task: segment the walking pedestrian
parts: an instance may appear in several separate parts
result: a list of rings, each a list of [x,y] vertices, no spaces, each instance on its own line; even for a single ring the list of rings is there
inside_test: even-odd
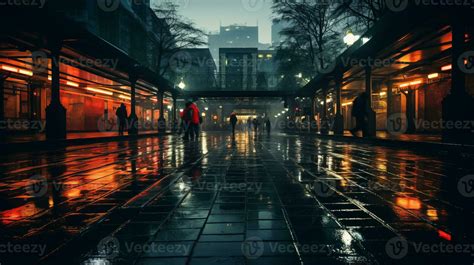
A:
[[[258,130],[259,122],[257,118],[254,118],[253,121],[254,131],[256,135],[258,132]]]
[[[367,129],[367,121],[368,117],[367,113],[368,105],[367,107],[368,101],[368,96],[366,92],[364,92],[357,96],[353,102],[352,111],[352,116],[355,117],[356,122],[356,126],[351,130],[350,131],[352,135],[357,136],[357,132],[361,131],[365,133]]]
[[[235,131],[236,125],[238,121],[238,120],[237,116],[235,112],[232,112],[230,116],[230,122],[232,126],[232,135],[235,136]]]
[[[117,110],[116,109],[116,114],[118,122],[119,128],[118,128],[120,137],[121,136],[124,135],[125,127],[126,127],[127,119],[128,116],[126,107],[124,103],[123,102]]]
[[[183,139],[186,140],[198,140],[199,135],[200,117],[199,109],[198,108],[193,102],[190,101],[186,103],[186,107],[184,111],[183,112],[183,117],[185,129],[185,134]]]
[[[267,118],[266,122],[265,123],[266,130],[268,135],[272,134],[271,133],[271,124],[270,119]]]

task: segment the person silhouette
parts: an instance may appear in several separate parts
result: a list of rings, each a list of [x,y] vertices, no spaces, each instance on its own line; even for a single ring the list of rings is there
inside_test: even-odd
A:
[[[235,112],[232,112],[230,116],[230,122],[232,126],[232,135],[235,136],[235,131],[236,125],[238,121],[238,120],[237,116]]]
[[[116,109],[116,114],[118,122],[119,128],[119,135],[124,135],[124,131],[126,126],[127,118],[128,116],[126,107],[124,103],[123,102],[117,110]]]
[[[355,117],[356,121],[356,126],[350,131],[355,137],[357,132],[361,131],[365,133],[367,129],[367,119],[368,117],[367,112],[368,96],[366,92],[363,92],[358,96],[354,99],[352,109],[352,116]]]

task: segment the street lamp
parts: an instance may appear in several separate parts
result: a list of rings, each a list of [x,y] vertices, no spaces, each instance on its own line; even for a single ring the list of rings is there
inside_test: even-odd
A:
[[[186,85],[182,79],[178,85],[179,88],[183,90],[184,89],[186,88]]]
[[[358,41],[360,37],[359,35],[355,35],[350,31],[349,30],[343,40],[346,45],[351,46],[356,42]]]

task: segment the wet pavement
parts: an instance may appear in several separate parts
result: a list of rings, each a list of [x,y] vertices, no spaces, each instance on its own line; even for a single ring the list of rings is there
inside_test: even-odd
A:
[[[0,169],[3,180],[0,184],[0,264],[7,264],[197,264],[474,264],[473,222],[474,182],[472,157],[450,157],[430,152],[338,142],[311,136],[291,136],[285,135],[257,136],[240,133],[234,140],[226,133],[211,133],[203,136],[199,142],[185,142],[174,136],[153,137],[135,140],[69,147],[65,149],[26,152],[2,157]]]

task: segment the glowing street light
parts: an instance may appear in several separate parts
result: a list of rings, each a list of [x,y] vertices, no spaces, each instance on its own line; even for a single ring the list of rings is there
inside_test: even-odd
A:
[[[344,43],[349,46],[351,46],[356,42],[358,41],[360,37],[359,35],[355,35],[350,31],[348,31],[348,33],[346,35],[343,39]]]
[[[181,89],[185,89],[186,87],[186,83],[185,85],[184,81],[180,80],[182,81],[178,84],[178,87]]]

